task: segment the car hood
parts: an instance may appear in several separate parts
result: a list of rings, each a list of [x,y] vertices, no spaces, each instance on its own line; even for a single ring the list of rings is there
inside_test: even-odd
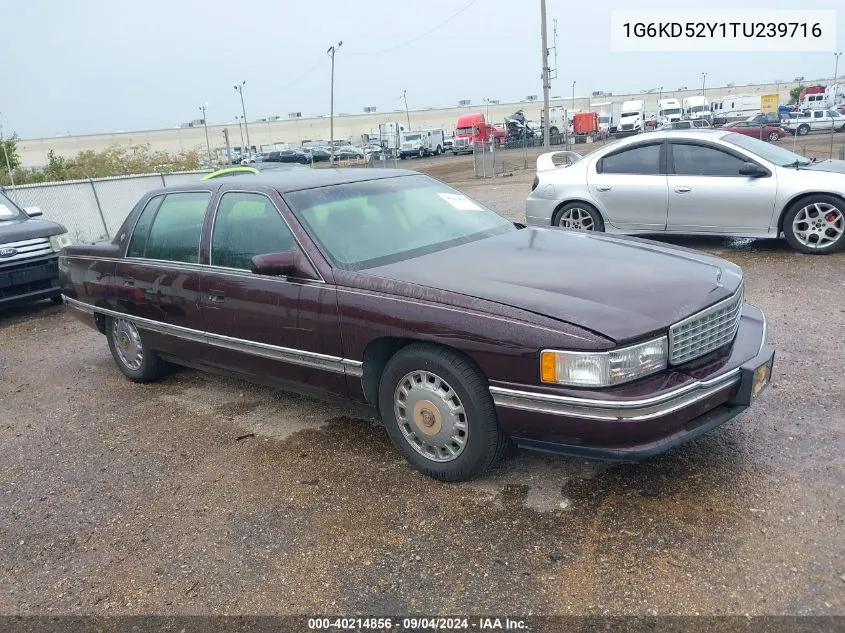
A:
[[[52,236],[62,234],[66,232],[65,227],[57,223],[45,220],[20,218],[15,220],[0,221],[0,245],[7,243]]]
[[[821,171],[845,174],[845,160],[838,160],[830,159],[828,160],[818,161],[805,166],[801,166],[800,169],[804,170]]]
[[[383,278],[421,285],[506,305],[586,328],[619,342],[635,339],[667,330],[669,326],[731,295],[741,284],[742,272],[738,266],[716,257],[690,250],[640,239],[603,236],[548,228],[530,227],[415,258],[362,271]]]

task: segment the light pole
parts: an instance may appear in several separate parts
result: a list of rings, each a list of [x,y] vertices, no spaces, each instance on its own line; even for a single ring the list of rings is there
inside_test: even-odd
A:
[[[408,126],[408,131],[410,131],[411,130],[411,126],[407,101],[407,91],[403,89],[403,96]]]
[[[339,41],[337,46],[331,46],[326,50],[331,59],[331,74],[330,97],[330,133],[329,146],[333,147],[334,136],[333,129],[334,93],[335,52],[342,46],[342,41]]]
[[[834,107],[836,106],[837,86],[838,64],[839,58],[842,54],[842,52],[834,52],[835,62],[835,68],[833,78],[833,93],[831,102]]]
[[[486,104],[486,119],[489,124],[489,106],[492,100],[489,98],[483,98],[483,100]]]
[[[575,107],[575,89],[576,81],[572,81],[572,110],[574,113]]]
[[[208,156],[209,166],[211,166],[212,162],[210,143],[207,124],[207,113],[206,115],[208,105],[206,101],[203,105],[199,106],[199,110],[202,112],[203,118],[203,122],[207,144],[207,148]]]
[[[702,96],[706,97],[705,88],[705,84],[707,73],[703,71],[702,76]]]
[[[244,139],[243,128],[242,123],[243,117],[239,115],[236,115],[236,120],[238,121],[241,143],[240,149],[242,154],[245,150]]]
[[[246,133],[246,139],[247,151],[248,155],[251,151],[251,147],[247,119],[245,114],[245,110],[243,92],[243,88],[246,84],[245,80],[238,84],[234,84],[234,89],[239,93],[242,107],[243,122]]]

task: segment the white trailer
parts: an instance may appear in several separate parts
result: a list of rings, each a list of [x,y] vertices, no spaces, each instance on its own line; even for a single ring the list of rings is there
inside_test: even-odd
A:
[[[732,95],[727,95],[712,101],[711,106],[712,121],[714,125],[720,125],[731,122],[744,120],[761,112],[761,99],[760,95],[747,94],[734,94]]]
[[[609,134],[613,116],[613,103],[608,101],[608,102],[591,103],[591,110],[595,111],[598,115],[599,129],[605,136]]]
[[[711,114],[709,100],[703,96],[693,96],[684,98],[682,104],[682,118],[690,120],[705,118],[709,119]]]
[[[657,118],[658,124],[662,124],[669,123],[681,120],[682,113],[681,110],[681,103],[677,99],[671,98],[666,99],[660,99],[658,102]]]
[[[406,130],[405,126],[395,121],[390,123],[383,123],[379,124],[378,139],[376,142],[384,148],[398,153],[401,143],[401,133]]]

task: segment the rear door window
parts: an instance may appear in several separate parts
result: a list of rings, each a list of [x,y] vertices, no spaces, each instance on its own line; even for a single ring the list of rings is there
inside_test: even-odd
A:
[[[144,258],[189,263],[198,263],[200,236],[204,219],[211,192],[178,192],[165,195],[153,218],[142,255],[136,255]]]
[[[661,174],[660,165],[660,154],[662,143],[655,143],[646,145],[640,145],[614,153],[601,159],[599,173],[614,174],[655,175]]]

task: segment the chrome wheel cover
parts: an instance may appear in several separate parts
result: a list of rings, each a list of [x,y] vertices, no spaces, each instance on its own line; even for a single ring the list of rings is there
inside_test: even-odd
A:
[[[595,231],[595,223],[590,213],[585,209],[578,207],[573,207],[562,212],[558,220],[558,227],[583,231]]]
[[[450,462],[458,458],[465,449],[468,437],[467,416],[463,405],[454,389],[444,380],[434,373],[422,370],[407,373],[399,382],[394,393],[394,412],[397,423],[404,438],[415,451],[430,461],[441,463]]]
[[[112,335],[116,352],[122,364],[130,370],[139,370],[143,362],[143,347],[140,336],[137,329],[130,321],[123,319],[117,319],[112,326]]]
[[[795,216],[792,223],[792,230],[795,237],[802,245],[814,249],[821,249],[829,247],[839,241],[845,232],[845,217],[842,210],[833,205],[826,203],[814,203],[801,208]]]

